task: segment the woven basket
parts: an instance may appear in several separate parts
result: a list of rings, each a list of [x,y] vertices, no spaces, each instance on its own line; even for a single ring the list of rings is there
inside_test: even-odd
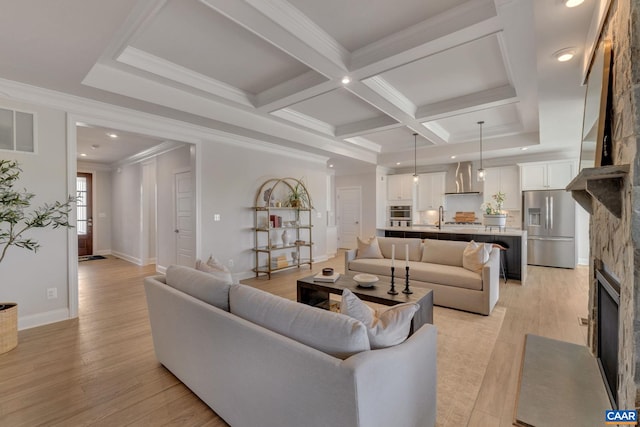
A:
[[[3,354],[11,350],[17,346],[18,342],[17,319],[17,314],[18,308],[16,303],[0,303],[0,305],[5,304],[10,307],[0,311],[0,354]]]

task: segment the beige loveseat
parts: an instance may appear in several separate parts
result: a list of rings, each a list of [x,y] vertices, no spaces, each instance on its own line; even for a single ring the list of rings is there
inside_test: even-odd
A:
[[[155,352],[158,360],[231,426],[246,427],[293,427],[334,426],[401,427],[434,426],[436,413],[436,328],[432,325],[424,325],[401,344],[382,349],[370,350],[366,327],[363,323],[351,317],[290,301],[245,285],[226,283],[209,274],[185,267],[170,266],[165,276],[146,277],[145,288]]]
[[[424,244],[421,239],[377,237],[382,258],[357,258],[357,249],[349,250],[345,253],[345,273],[352,275],[358,273],[370,273],[388,280],[391,275],[391,261],[392,245],[395,245],[395,263],[396,289],[402,289],[404,285],[405,271],[405,245],[409,244],[409,276],[412,285],[433,289],[434,304],[437,305],[486,315],[490,314],[499,298],[499,249],[492,248],[488,259],[479,273],[463,268],[463,253],[469,242],[425,239]]]

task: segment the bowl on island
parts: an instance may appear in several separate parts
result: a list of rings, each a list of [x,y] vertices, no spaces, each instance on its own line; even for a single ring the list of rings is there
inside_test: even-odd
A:
[[[374,285],[379,279],[377,276],[369,274],[361,273],[362,274],[358,274],[353,277],[354,281],[361,287],[373,287]]]

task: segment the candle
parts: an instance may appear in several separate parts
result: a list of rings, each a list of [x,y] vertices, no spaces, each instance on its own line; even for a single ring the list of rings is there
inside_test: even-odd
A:
[[[406,243],[405,248],[406,262],[406,266],[410,265],[409,264],[409,245],[407,244]]]
[[[395,250],[395,244],[392,244],[391,259],[391,266],[394,267]]]

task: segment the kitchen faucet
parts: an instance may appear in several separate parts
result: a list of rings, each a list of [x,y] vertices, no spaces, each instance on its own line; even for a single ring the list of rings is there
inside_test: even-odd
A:
[[[444,221],[444,209],[442,205],[440,205],[438,209],[438,213],[439,217],[438,222],[438,229],[442,230],[442,225]]]

